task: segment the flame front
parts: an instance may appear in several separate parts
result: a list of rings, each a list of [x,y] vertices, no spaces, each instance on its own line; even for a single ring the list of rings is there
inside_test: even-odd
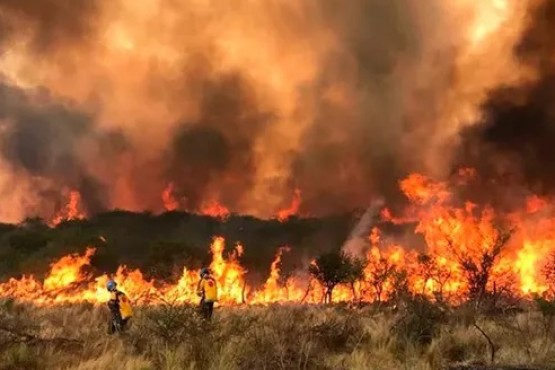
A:
[[[212,201],[202,205],[201,208],[200,213],[204,215],[220,218],[224,219],[228,217],[230,213],[229,209],[218,202],[216,201]]]
[[[210,268],[219,286],[219,300],[222,302],[239,303],[243,302],[246,292],[246,285],[244,279],[246,271],[237,260],[243,253],[243,248],[239,243],[228,259],[224,259],[223,254],[225,243],[223,237],[216,237],[211,246],[211,250],[213,258]]]
[[[174,193],[175,189],[175,187],[174,183],[170,182],[167,186],[162,193],[162,199],[164,207],[166,211],[174,211],[178,209],[179,207],[179,202],[176,198]]]
[[[184,268],[182,276],[176,284],[146,280],[141,270],[130,270],[125,266],[120,266],[113,276],[103,275],[94,278],[90,275],[83,272],[84,268],[90,265],[90,260],[96,250],[92,248],[88,248],[82,256],[75,254],[65,256],[51,265],[50,274],[41,282],[32,276],[24,276],[20,279],[11,279],[0,285],[0,297],[9,297],[38,304],[72,303],[85,301],[95,303],[107,302],[109,295],[105,288],[107,281],[112,277],[118,284],[118,288],[125,292],[136,302],[146,304],[164,301],[190,303],[197,302],[196,289],[199,277],[199,271],[194,271]],[[234,304],[243,302],[248,289],[244,281],[245,269],[239,264],[238,259],[242,253],[242,248],[239,244],[227,258],[224,257],[225,240],[217,236],[213,241],[211,248],[213,259],[210,267],[220,287],[219,300],[220,304]]]
[[[297,214],[299,212],[299,208],[301,203],[301,193],[300,189],[296,189],[294,193],[294,195],[290,205],[286,208],[279,211],[277,216],[278,220],[282,222],[289,218],[290,217]]]
[[[81,207],[81,194],[77,191],[70,191],[69,196],[68,203],[61,209],[55,215],[50,222],[51,226],[56,226],[64,221],[73,220],[83,219],[87,216]]]
[[[483,295],[501,288],[523,298],[535,293],[553,295],[554,282],[544,277],[542,270],[555,251],[555,221],[548,199],[530,196],[522,202],[521,210],[502,213],[488,205],[480,206],[469,201],[462,201],[456,190],[475,179],[474,171],[467,170],[459,172],[452,182],[437,182],[419,174],[413,174],[400,182],[400,187],[410,203],[399,217],[389,211],[382,211],[382,221],[413,227],[415,233],[421,235],[425,245],[424,251],[385,234],[377,227],[373,227],[368,236],[362,276],[350,284],[339,284],[333,291],[332,301],[384,301],[395,295],[402,286],[413,294],[420,294],[439,300],[456,303],[474,295]],[[239,243],[226,254],[224,237],[215,237],[210,248],[212,259],[210,268],[219,286],[219,303],[224,305],[241,304],[261,304],[279,302],[294,302],[315,303],[322,302],[325,290],[322,284],[300,270],[283,275],[282,261],[290,247],[279,248],[271,265],[269,276],[259,289],[246,284],[247,271],[239,261],[245,250]],[[0,296],[14,298],[39,304],[52,304],[84,301],[98,303],[106,301],[108,296],[105,287],[108,275],[94,276],[89,265],[95,250],[89,247],[83,255],[68,255],[53,263],[47,277],[41,281],[32,276],[25,276],[0,284]],[[182,275],[176,283],[146,279],[142,272],[122,266],[111,276],[136,303],[149,304],[165,301],[188,303],[198,302],[196,288],[199,278],[199,271],[184,267]]]
[[[278,249],[274,260],[271,264],[270,275],[263,286],[261,290],[256,292],[253,298],[253,301],[259,303],[288,302],[286,301],[299,301],[301,297],[297,294],[301,291],[289,285],[294,281],[291,280],[281,283],[281,265],[283,253],[290,251],[290,247],[283,247]]]
[[[226,219],[230,214],[229,209],[215,200],[211,200],[201,204],[197,209],[187,209],[190,212],[222,219]],[[180,209],[186,209],[184,206],[186,199],[181,199],[182,203],[176,196],[176,188],[174,183],[170,182],[164,189],[161,194],[162,203],[165,211],[171,212]]]
[[[64,288],[80,281],[83,280],[84,276],[81,271],[83,266],[90,264],[90,259],[96,250],[89,248],[83,256],[75,255],[71,255],[63,257],[51,266],[51,271],[48,277],[44,281],[43,287],[46,291],[50,291]]]

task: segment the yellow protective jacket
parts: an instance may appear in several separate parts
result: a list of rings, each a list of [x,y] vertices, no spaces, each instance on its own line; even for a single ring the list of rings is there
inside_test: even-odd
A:
[[[210,276],[206,276],[199,281],[197,288],[197,294],[203,298],[207,302],[216,302],[218,299],[218,293],[217,284],[214,278]]]
[[[108,304],[111,309],[118,309],[120,313],[122,319],[127,319],[133,317],[133,311],[129,300],[127,296],[122,292],[120,291],[110,292],[110,300]]]

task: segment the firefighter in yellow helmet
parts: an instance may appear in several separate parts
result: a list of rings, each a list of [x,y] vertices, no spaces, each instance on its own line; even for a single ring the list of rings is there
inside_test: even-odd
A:
[[[218,299],[217,284],[215,279],[211,276],[210,271],[206,268],[202,268],[200,274],[200,280],[197,287],[197,295],[202,298],[200,302],[201,310],[202,314],[205,319],[210,320],[212,316],[214,304]]]
[[[108,306],[112,315],[112,317],[109,326],[109,333],[112,334],[115,332],[121,332],[125,330],[129,321],[133,314],[132,308],[128,297],[122,292],[117,289],[117,285],[115,281],[111,280],[107,282],[107,289],[110,293],[110,298],[108,302]]]

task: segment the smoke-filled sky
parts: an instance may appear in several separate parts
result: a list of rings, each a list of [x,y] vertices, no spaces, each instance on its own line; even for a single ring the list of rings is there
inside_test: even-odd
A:
[[[537,183],[555,185],[555,175],[545,176],[538,161],[551,163],[553,128],[550,102],[555,85],[553,75],[553,3],[539,0],[353,0],[345,2],[322,0],[213,1],[209,0],[0,0],[0,221],[16,222],[28,216],[50,217],[67,200],[69,190],[78,190],[88,212],[115,209],[162,211],[161,193],[171,183],[183,209],[197,210],[209,202],[219,202],[234,212],[270,217],[290,203],[296,188],[302,191],[301,213],[318,215],[365,207],[375,196],[395,197],[398,180],[415,170],[440,178],[449,174],[455,166],[471,164],[493,171],[510,162],[512,171]],[[528,138],[521,148],[519,136]]]

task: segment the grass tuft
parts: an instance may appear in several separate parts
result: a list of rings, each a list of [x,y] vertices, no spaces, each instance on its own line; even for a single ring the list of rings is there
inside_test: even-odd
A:
[[[555,341],[550,313],[533,306],[521,312],[492,316],[446,311],[423,301],[413,301],[392,310],[367,308],[349,309],[344,307],[283,305],[217,308],[213,322],[207,322],[200,318],[195,307],[181,306],[138,307],[129,332],[108,336],[106,330],[109,317],[106,308],[87,305],[72,305],[42,308],[10,302],[0,304],[0,370],[24,369],[141,370],[158,369],[221,370],[276,369],[326,369],[443,370],[455,365],[482,364],[494,370],[506,366],[535,366],[539,368],[553,368],[555,364]],[[477,323],[494,344],[496,353],[494,364],[490,364],[489,344],[472,323]]]

